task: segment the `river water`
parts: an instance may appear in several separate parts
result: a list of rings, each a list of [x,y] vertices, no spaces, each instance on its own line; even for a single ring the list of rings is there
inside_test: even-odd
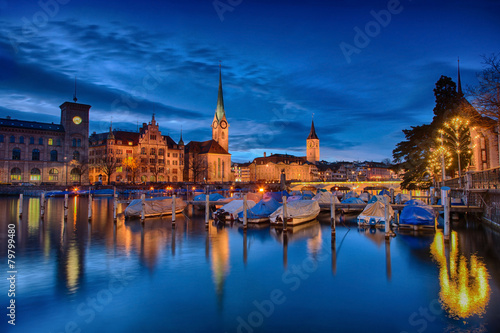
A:
[[[18,218],[18,198],[0,198],[0,226],[1,288],[2,332],[335,332],[500,332],[500,234],[470,217],[454,224],[450,242],[444,243],[442,231],[428,233],[396,232],[396,236],[386,243],[383,230],[357,228],[353,218],[337,225],[335,241],[332,245],[329,215],[321,215],[317,221],[290,230],[287,235],[269,226],[244,232],[239,224],[205,227],[203,212],[187,208],[186,215],[177,215],[174,229],[170,217],[147,219],[143,227],[138,220],[124,220],[122,215],[113,223],[112,200],[104,198],[94,200],[92,222],[87,219],[88,198],[82,197],[70,198],[68,219],[64,221],[63,198],[48,199],[45,219],[40,219],[40,198],[25,198],[22,219]],[[15,231],[15,298],[7,296],[10,286],[7,262],[8,226]],[[15,327],[8,323],[7,308],[11,299],[15,300]],[[127,205],[120,205],[119,212]]]

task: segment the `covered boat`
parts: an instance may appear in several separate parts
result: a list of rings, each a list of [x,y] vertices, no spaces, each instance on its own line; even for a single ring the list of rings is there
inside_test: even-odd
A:
[[[419,200],[410,200],[406,204],[401,213],[399,221],[399,225],[404,228],[407,227],[415,229],[415,227],[428,228],[434,228],[436,215],[433,208]]]
[[[358,225],[368,225],[373,226],[380,225],[384,225],[386,221],[385,214],[386,204],[380,200],[372,203],[368,204],[362,212],[358,217]],[[394,211],[390,205],[388,205],[389,222],[393,217]]]
[[[217,201],[226,199],[221,194],[217,193],[211,193],[213,194],[209,194],[209,201]],[[206,199],[206,194],[201,194],[196,196],[192,199],[195,201],[205,201]]]
[[[319,205],[317,201],[309,200],[298,200],[287,203],[287,223],[292,226],[310,221],[315,219],[319,215],[320,211]],[[282,224],[283,220],[283,206],[280,206],[277,210],[272,213],[269,217],[272,224]]]
[[[260,201],[252,208],[247,210],[247,223],[262,223],[269,222],[269,216],[282,205],[277,201],[272,198],[267,198]],[[239,221],[243,221],[243,211],[237,214]]]
[[[332,197],[335,204],[340,204],[340,202],[336,196],[327,192],[319,191],[312,199],[312,200],[317,201],[320,206],[321,210],[330,210]]]
[[[282,202],[283,198],[281,197],[286,196],[288,199],[289,195],[287,191],[280,191],[278,192],[268,192],[264,193],[263,198],[272,198],[279,202]]]
[[[172,215],[172,197],[157,197],[155,198],[151,198],[145,199],[144,216],[146,217],[150,217],[168,215]],[[125,217],[141,217],[142,207],[142,199],[135,199],[127,206],[124,212]],[[176,198],[175,205],[175,213],[181,213],[187,205],[185,201],[180,198]]]
[[[355,197],[351,197],[345,199],[341,201],[342,204],[349,205],[353,205],[340,209],[344,213],[357,213],[362,211],[366,204],[362,199]]]
[[[409,194],[406,194],[400,193],[396,195],[395,199],[395,203],[398,204],[403,204],[410,200],[410,198]]]
[[[215,211],[214,214],[214,219],[223,220],[233,220],[237,218],[238,214],[243,211],[244,200],[233,200]],[[250,208],[254,207],[256,205],[254,201],[250,200],[247,200],[247,207]]]

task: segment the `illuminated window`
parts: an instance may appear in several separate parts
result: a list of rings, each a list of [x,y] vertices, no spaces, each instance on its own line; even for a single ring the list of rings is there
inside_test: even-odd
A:
[[[48,145],[52,146],[53,144],[53,140],[54,139],[50,138],[48,140]]]
[[[77,168],[73,168],[70,173],[70,179],[71,181],[76,182],[80,181],[80,173],[78,169]]]
[[[49,170],[49,181],[58,181],[58,175],[59,171],[56,169],[54,168]]]
[[[18,167],[11,169],[11,175],[10,179],[16,181],[20,181],[21,179],[21,171]]]
[[[34,168],[31,170],[30,177],[30,181],[39,181],[41,178],[41,174],[40,169],[36,168]]]

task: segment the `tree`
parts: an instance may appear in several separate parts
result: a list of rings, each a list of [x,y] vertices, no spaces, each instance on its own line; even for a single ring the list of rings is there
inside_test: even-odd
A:
[[[116,170],[121,164],[117,159],[111,156],[106,156],[106,155],[97,160],[97,168],[107,176],[107,183],[109,186],[111,177],[116,171]]]
[[[444,126],[439,130],[441,143],[441,146],[445,148],[445,150],[457,155],[456,160],[456,170],[458,170],[459,179],[461,176],[461,169],[469,164],[472,156],[472,153],[470,149],[471,143],[470,130],[469,126],[470,120],[457,116],[444,123]],[[459,183],[460,185],[460,178]]]
[[[206,179],[208,175],[209,168],[208,163],[205,157],[198,153],[189,153],[189,162],[187,167],[188,179],[190,179],[192,174],[192,179],[194,183],[196,183],[204,178]]]
[[[478,85],[474,87],[469,87],[467,91],[468,95],[473,99],[472,103],[478,112],[482,115],[494,121],[491,123],[498,128],[498,136],[499,152],[500,150],[500,53],[488,56],[482,55],[484,68],[482,72],[477,73]]]
[[[140,158],[137,156],[128,156],[124,159],[123,164],[123,166],[125,166],[128,173],[130,173],[132,177],[132,183],[135,184],[135,181],[141,165],[140,162]]]
[[[82,176],[86,174],[88,171],[88,159],[84,159],[80,161],[74,159],[70,162],[70,166],[72,167],[72,172],[76,173],[79,177],[79,185],[81,185],[82,181]]]

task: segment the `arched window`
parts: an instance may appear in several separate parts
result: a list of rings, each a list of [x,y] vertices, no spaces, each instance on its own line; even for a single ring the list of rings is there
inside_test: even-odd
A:
[[[30,137],[29,143],[32,144],[36,143],[35,142],[35,141],[34,137]]]
[[[14,148],[12,151],[12,160],[20,160],[21,158],[21,150],[18,148]]]
[[[173,182],[177,182],[178,180],[177,181],[177,176],[173,176],[172,179]]]
[[[164,176],[160,175],[159,177],[158,175],[158,181],[163,182],[165,180]]]
[[[74,151],[73,154],[73,160],[79,161],[80,159],[80,153],[78,151]]]
[[[53,144],[53,140],[54,139],[50,138],[48,140],[48,145],[52,146]]]
[[[21,179],[21,170],[19,168],[15,167],[16,168],[11,169],[10,177],[11,181],[20,181]]]
[[[58,152],[56,150],[52,150],[50,153],[50,161],[57,161],[58,157]]]
[[[76,138],[73,138],[72,141],[72,147],[76,147],[77,142]]]
[[[74,182],[79,182],[80,180],[80,173],[78,169],[79,168],[73,168],[70,173],[70,180]]]
[[[24,136],[20,136],[19,141],[19,143],[24,143]]]
[[[40,169],[36,168],[33,168],[30,173],[30,181],[40,181],[41,179],[41,173]]]
[[[11,135],[13,136],[10,136],[10,143],[15,143],[15,136]]]
[[[141,182],[145,182],[147,178],[145,177],[147,176],[143,175],[141,177]]]
[[[152,175],[150,177],[150,182],[155,182],[156,180],[155,181],[155,177],[156,176]]]
[[[81,139],[77,139],[77,147],[81,147]]]
[[[32,160],[36,161],[40,160],[40,151],[37,149],[33,149],[32,154]]]
[[[141,153],[142,155],[146,155],[146,148],[144,147],[141,148]]]
[[[42,145],[43,145],[43,138],[39,138],[39,143],[37,144]]]
[[[58,181],[58,175],[59,171],[57,169],[53,168],[49,170],[49,181]]]
[[[223,130],[221,133],[221,138],[222,140],[225,139],[225,133]]]
[[[156,149],[155,148],[151,148],[150,151],[150,155],[156,155]]]

